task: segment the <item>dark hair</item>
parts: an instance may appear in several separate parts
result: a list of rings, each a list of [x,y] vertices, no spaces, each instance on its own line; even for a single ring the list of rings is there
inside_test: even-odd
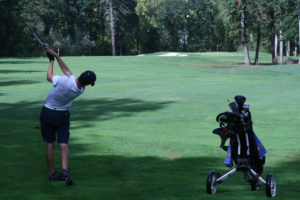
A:
[[[94,86],[96,79],[96,74],[92,71],[86,70],[88,71],[83,72],[79,77],[78,80],[81,85],[85,86],[91,84],[91,86]]]

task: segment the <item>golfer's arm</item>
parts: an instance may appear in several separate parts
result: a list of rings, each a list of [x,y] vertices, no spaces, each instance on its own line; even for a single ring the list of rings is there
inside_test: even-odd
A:
[[[47,80],[50,82],[52,82],[53,72],[53,67],[54,61],[51,61],[48,68],[47,75]]]
[[[70,70],[61,58],[57,55],[56,58],[57,62],[58,62],[61,69],[64,74],[69,77],[73,74],[72,73]]]

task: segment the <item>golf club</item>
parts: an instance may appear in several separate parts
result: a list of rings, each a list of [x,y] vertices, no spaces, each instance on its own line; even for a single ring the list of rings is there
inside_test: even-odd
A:
[[[28,30],[31,31],[33,35],[39,43],[44,49],[46,49],[46,45],[42,42],[38,36],[26,23],[22,18],[21,20],[25,25]]]

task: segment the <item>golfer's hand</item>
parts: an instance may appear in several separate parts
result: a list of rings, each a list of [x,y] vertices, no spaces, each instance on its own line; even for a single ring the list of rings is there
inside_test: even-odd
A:
[[[53,61],[54,61],[54,56],[49,53],[50,52],[46,52],[47,56],[48,57],[50,62]]]
[[[59,55],[51,49],[49,48],[44,49],[46,50],[46,52],[53,56],[57,57]]]

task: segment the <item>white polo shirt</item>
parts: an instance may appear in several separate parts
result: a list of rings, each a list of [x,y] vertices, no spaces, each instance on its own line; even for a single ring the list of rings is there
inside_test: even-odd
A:
[[[56,75],[52,77],[52,80],[53,86],[50,91],[45,102],[44,106],[50,109],[57,110],[67,110],[72,104],[72,100],[74,99],[84,92],[85,88],[83,86],[80,90],[77,86],[76,82],[76,78],[73,74],[69,77],[65,76],[58,76]]]

